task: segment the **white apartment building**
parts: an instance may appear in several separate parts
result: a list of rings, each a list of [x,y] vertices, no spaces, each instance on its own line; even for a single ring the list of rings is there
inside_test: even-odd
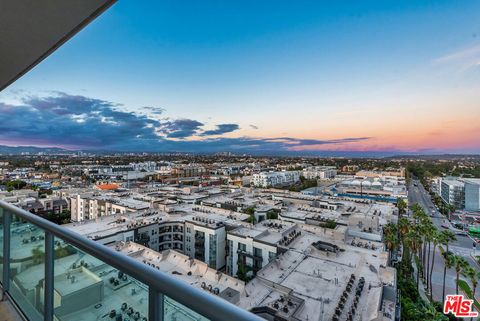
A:
[[[224,223],[202,216],[195,216],[190,220],[185,221],[185,232],[184,253],[189,256],[207,263],[209,267],[216,269],[222,269],[225,265],[225,249],[226,231]]]
[[[296,171],[282,171],[280,172],[264,172],[258,173],[253,175],[251,182],[253,186],[266,188],[269,187],[282,186],[294,184],[300,180],[300,172]]]
[[[86,220],[90,220],[106,216],[117,214],[124,214],[128,212],[133,212],[149,208],[150,204],[147,202],[131,199],[122,199],[103,197],[104,196],[82,195],[78,194],[70,197],[69,200],[71,215],[71,220],[75,222],[80,222]]]
[[[232,276],[236,276],[239,270],[239,265],[244,265],[249,275],[251,276],[277,257],[277,248],[275,244],[264,243],[254,238],[263,232],[246,228],[241,228],[227,233],[227,248],[228,246],[227,266],[226,273]]]
[[[157,166],[156,162],[150,161],[146,162],[136,163],[130,163],[130,165],[133,169],[135,171],[140,171],[153,172],[156,170]]]
[[[278,220],[268,220],[251,227],[239,227],[227,233],[227,262],[226,271],[228,275],[236,276],[242,266],[248,276],[252,276],[270,262],[276,258],[279,253],[279,246],[288,245],[287,240],[292,240],[298,236],[296,228],[296,224],[285,222]]]
[[[480,211],[480,179],[464,179],[465,185],[465,210],[470,211]]]
[[[336,167],[332,166],[312,166],[314,167],[309,167],[304,169],[302,173],[303,176],[307,179],[332,179],[336,176],[337,172],[337,171]]]

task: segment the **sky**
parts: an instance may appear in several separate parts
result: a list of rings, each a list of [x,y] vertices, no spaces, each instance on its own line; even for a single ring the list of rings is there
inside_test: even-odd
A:
[[[0,115],[8,115],[9,122],[0,122],[0,144],[14,146],[52,146],[83,150],[216,152],[227,151],[250,153],[345,151],[357,152],[480,153],[480,1],[267,1],[132,1],[120,0],[62,47],[0,94]]]

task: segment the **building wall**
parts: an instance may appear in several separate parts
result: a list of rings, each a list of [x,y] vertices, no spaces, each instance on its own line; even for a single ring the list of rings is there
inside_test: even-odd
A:
[[[266,187],[287,185],[294,184],[300,180],[300,173],[297,171],[286,171],[284,172],[266,172],[254,174],[252,178],[252,183],[254,186],[266,188]]]
[[[444,201],[451,205],[455,206],[456,209],[463,209],[465,205],[465,186],[462,182],[449,180],[442,180],[441,187],[441,196]]]
[[[480,211],[480,179],[478,182],[474,181],[468,181],[468,179],[465,183],[465,210],[470,211]]]
[[[239,253],[240,245],[244,245],[245,251],[250,254],[254,254],[254,248],[261,250],[262,254],[262,259],[261,266],[262,268],[268,264],[277,254],[277,248],[275,245],[271,245],[255,241],[252,237],[243,237],[236,235],[227,233],[227,244],[228,250],[227,265],[226,269],[228,274],[232,276],[236,276],[238,272]],[[254,260],[250,257],[246,257],[246,264],[250,266],[254,266]]]

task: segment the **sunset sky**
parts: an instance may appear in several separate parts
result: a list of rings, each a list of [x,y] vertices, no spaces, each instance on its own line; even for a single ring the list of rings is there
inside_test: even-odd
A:
[[[133,1],[121,0],[43,62],[0,94],[0,114],[10,120],[0,124],[0,145],[58,146],[74,149],[141,151],[177,151],[212,152],[228,150],[245,152],[302,151],[378,151],[436,153],[480,153],[480,1],[239,1]]]

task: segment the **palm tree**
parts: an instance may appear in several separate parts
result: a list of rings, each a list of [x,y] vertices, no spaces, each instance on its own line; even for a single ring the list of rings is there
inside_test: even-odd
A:
[[[425,275],[427,289],[431,290],[430,289],[429,277],[430,267],[430,261],[431,247],[431,243],[433,240],[436,229],[433,225],[430,220],[427,220],[424,224],[424,230],[425,240],[428,245],[428,255],[426,263],[426,267],[425,272],[426,270],[426,277]]]
[[[398,222],[398,228],[400,235],[403,238],[407,234],[411,226],[410,222],[409,221],[406,217],[401,217]]]
[[[430,301],[434,302],[433,301],[432,298],[433,294],[433,290],[432,279],[433,270],[435,262],[435,256],[436,247],[438,246],[439,242],[439,234],[440,234],[436,228],[432,230],[431,238],[433,245],[432,263],[431,266],[429,275]]]
[[[405,213],[405,212],[407,208],[407,203],[401,198],[397,198],[397,205],[396,203],[400,215]]]
[[[415,259],[415,264],[417,267],[417,275],[416,279],[417,283],[417,290],[418,288],[419,280],[420,266],[418,256],[418,251],[421,245],[422,239],[418,231],[418,226],[413,226],[415,227],[411,227],[404,237],[403,242],[405,251],[407,252],[407,260],[408,264],[411,264],[412,257],[412,253]]]
[[[455,241],[456,241],[456,237],[454,233],[448,230],[443,230],[440,232],[441,236],[441,243],[445,245],[446,246],[446,250],[448,253],[449,249],[449,243]]]
[[[384,240],[387,248],[389,251],[389,261],[391,262],[392,257],[392,253],[398,246],[398,239],[395,233],[389,233],[384,236]]]
[[[455,264],[455,258],[453,254],[451,252],[445,251],[441,247],[442,251],[442,255],[444,259],[444,265],[443,278],[442,297],[442,306],[444,305],[445,295],[445,285],[446,275],[447,269],[451,269]]]
[[[457,296],[459,292],[458,290],[459,284],[458,286],[459,278],[459,277],[463,270],[468,266],[468,262],[462,257],[457,255],[454,255],[454,265],[456,273],[456,292]]]
[[[476,270],[476,269],[468,265],[464,268],[463,275],[467,277],[470,281],[472,286],[472,299],[476,301],[475,296],[476,288],[478,284],[479,273]],[[473,319],[472,317],[471,321]]]

